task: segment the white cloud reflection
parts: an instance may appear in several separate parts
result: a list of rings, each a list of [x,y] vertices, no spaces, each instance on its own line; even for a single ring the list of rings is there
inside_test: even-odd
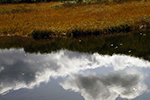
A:
[[[96,100],[101,97],[113,100],[112,98],[116,98],[119,94],[121,97],[128,98],[133,98],[137,96],[145,90],[146,90],[146,85],[142,82],[143,78],[141,78],[141,76],[139,72],[134,73],[133,77],[130,78],[131,73],[127,73],[123,71],[122,71],[125,75],[120,74],[119,70],[124,70],[128,67],[134,68],[133,67],[145,68],[150,67],[150,62],[146,61],[145,60],[133,57],[124,55],[115,55],[111,56],[107,55],[99,55],[98,53],[90,54],[83,53],[73,52],[66,50],[62,50],[56,53],[46,54],[25,54],[24,50],[22,49],[12,49],[8,50],[0,50],[0,94],[4,94],[8,92],[10,91],[8,90],[17,90],[23,88],[31,89],[38,85],[42,82],[48,82],[50,79],[50,77],[56,78],[59,77],[64,77],[68,75],[68,76],[73,77],[73,81],[81,81],[85,78],[89,82],[91,79],[96,81],[96,83],[92,83],[92,87],[88,87],[87,90],[83,85],[87,85],[83,83],[81,87],[80,85],[78,84],[83,82],[76,82],[71,85],[76,85],[73,87],[69,87],[68,85],[71,79],[66,80],[62,85],[65,89],[71,89],[75,91],[81,92],[81,93],[84,97],[87,100]],[[74,77],[73,75],[85,70],[90,69],[94,69],[103,66],[108,67],[112,67],[118,73],[114,73],[107,76],[100,76],[102,77],[92,76],[84,77],[82,76]],[[122,81],[126,80],[126,77],[129,78],[129,81],[134,80],[132,79],[137,78],[133,84],[131,85],[130,83],[132,90],[130,91],[132,95],[126,93],[126,90],[130,88],[131,87],[122,86],[121,83],[117,83],[111,82],[111,75],[113,79],[114,78],[117,77],[118,82],[122,82]],[[89,90],[91,89],[98,92],[93,93]],[[140,90],[140,91],[133,93],[133,90],[138,90],[136,89]],[[107,78],[110,80],[106,82],[105,84],[105,82]],[[95,87],[95,85],[100,87],[101,89]],[[133,85],[135,85],[135,89],[134,87]],[[89,80],[88,77],[90,78]]]
[[[113,73],[111,73],[105,76],[100,76],[88,74],[86,75],[74,75],[70,76],[70,77],[60,84],[63,88],[67,90],[69,89],[76,92],[80,92],[81,94],[85,99],[86,100],[114,100],[119,96],[123,98],[131,99],[135,98],[140,95],[145,91],[147,90],[147,86],[143,83],[143,77],[142,73],[141,73],[134,69],[127,70]]]

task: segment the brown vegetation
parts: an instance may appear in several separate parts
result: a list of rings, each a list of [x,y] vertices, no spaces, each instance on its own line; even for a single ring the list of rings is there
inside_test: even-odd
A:
[[[95,35],[103,33],[111,33],[129,31],[133,29],[139,28],[148,27],[150,26],[150,1],[145,2],[139,1],[131,1],[133,2],[129,2],[118,4],[119,3],[113,4],[107,4],[109,5],[97,3],[89,4],[75,4],[77,5],[72,4],[64,6],[59,2],[42,3],[30,4],[14,4],[0,5],[0,34],[2,35],[6,35],[11,34],[9,35],[33,36],[33,34],[41,34],[45,33],[49,38],[49,36],[54,37],[66,35],[72,36],[73,35],[90,35],[95,34]]]

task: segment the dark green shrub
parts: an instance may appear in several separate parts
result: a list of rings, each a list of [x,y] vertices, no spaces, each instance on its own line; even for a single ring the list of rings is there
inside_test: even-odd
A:
[[[51,35],[54,34],[52,31],[42,30],[35,30],[33,31],[28,35],[34,39],[45,39],[50,38]]]

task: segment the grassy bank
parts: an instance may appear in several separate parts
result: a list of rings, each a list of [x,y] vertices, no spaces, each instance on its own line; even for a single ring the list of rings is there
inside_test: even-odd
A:
[[[104,3],[80,4],[65,5],[65,6],[59,2],[42,3],[30,4],[14,4],[0,5],[0,34],[3,35],[12,35],[31,36],[34,38],[41,38],[65,36],[78,36],[91,35],[108,34],[115,33],[126,32],[137,29],[145,28],[145,27],[149,28],[150,26],[150,1],[142,2],[144,1],[130,1],[132,2],[120,3],[112,3],[108,4]]]

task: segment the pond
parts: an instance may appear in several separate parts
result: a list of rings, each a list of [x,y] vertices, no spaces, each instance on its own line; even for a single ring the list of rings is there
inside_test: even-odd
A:
[[[79,38],[74,39],[38,40],[33,40],[29,38],[13,37],[1,37],[0,50],[0,100],[149,100],[150,96],[150,72],[150,40],[149,42],[150,31],[144,32],[138,32],[134,34],[120,35],[111,37],[107,36],[102,38],[97,37]]]

